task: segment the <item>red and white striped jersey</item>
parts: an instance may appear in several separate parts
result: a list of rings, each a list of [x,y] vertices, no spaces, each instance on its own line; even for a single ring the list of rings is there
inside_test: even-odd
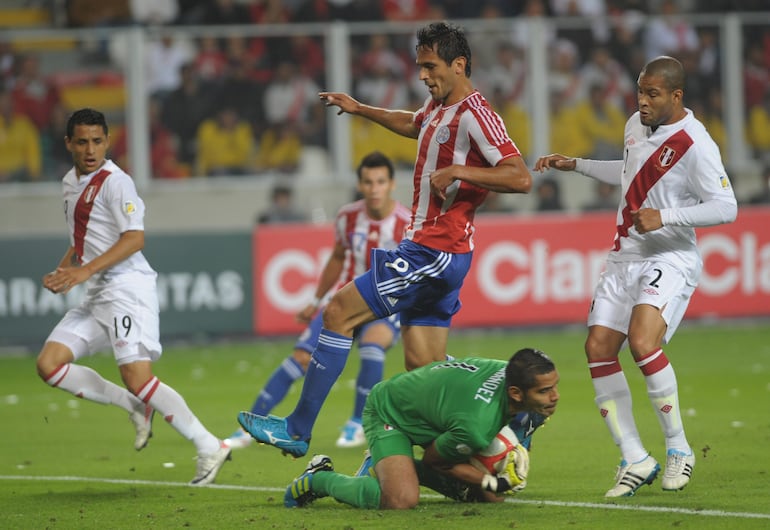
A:
[[[395,249],[404,236],[405,230],[410,221],[411,215],[408,209],[396,201],[392,212],[386,217],[380,220],[371,219],[367,214],[364,200],[359,200],[341,207],[335,221],[335,241],[340,244],[347,250],[345,263],[341,277],[341,286],[370,269],[370,251],[374,248]]]
[[[451,106],[443,106],[431,98],[427,99],[423,107],[414,114],[414,122],[420,129],[418,140],[418,153],[414,170],[413,221],[407,231],[407,238],[432,249],[454,253],[466,253],[473,249],[473,222],[476,210],[488,195],[488,190],[468,183],[457,181],[447,188],[445,201],[432,194],[430,188],[430,176],[433,171],[455,164],[477,167],[494,167],[503,159],[513,156],[520,156],[520,152],[508,135],[504,123],[477,90],[461,101]]]
[[[64,210],[71,243],[81,264],[85,264],[103,254],[115,244],[122,233],[131,230],[144,230],[143,220],[145,209],[144,203],[137,193],[133,180],[112,161],[106,160],[105,164],[99,169],[78,179],[74,167],[63,177],[63,188]],[[90,280],[109,278],[117,274],[128,272],[155,273],[141,252],[137,252],[100,274],[94,275]]]
[[[702,268],[702,261],[696,245],[695,226],[706,226],[725,222],[718,205],[724,204],[726,211],[736,208],[736,199],[722,162],[718,148],[702,124],[688,109],[686,117],[673,124],[660,126],[654,131],[641,123],[638,112],[627,121],[625,132],[625,152],[621,180],[622,196],[617,215],[617,233],[613,249],[608,256],[608,261],[658,260],[669,263],[680,270],[692,286],[696,284]],[[660,210],[663,227],[647,234],[639,234],[634,227],[631,212],[641,208],[652,208]]]

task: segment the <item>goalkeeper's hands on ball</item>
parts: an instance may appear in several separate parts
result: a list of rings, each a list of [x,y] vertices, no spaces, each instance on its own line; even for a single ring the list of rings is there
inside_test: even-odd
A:
[[[482,489],[495,493],[507,493],[512,495],[524,489],[527,484],[527,478],[529,470],[529,455],[527,450],[523,445],[518,444],[508,453],[507,462],[504,471],[495,475],[487,474],[482,478]]]

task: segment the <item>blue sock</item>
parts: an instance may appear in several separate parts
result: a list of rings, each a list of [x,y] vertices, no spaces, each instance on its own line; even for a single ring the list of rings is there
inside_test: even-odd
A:
[[[367,343],[363,344],[359,344],[359,352],[361,359],[361,364],[356,383],[356,392],[352,419],[361,423],[362,413],[366,399],[373,386],[377,383],[382,380],[384,369],[385,351],[380,345],[373,343]]]
[[[322,328],[316,348],[312,355],[299,400],[294,410],[287,418],[289,433],[302,439],[306,440],[310,439],[313,426],[319,414],[320,410],[332,387],[339,377],[343,370],[352,346],[352,338],[335,333]]]
[[[282,363],[273,373],[258,396],[251,409],[252,413],[265,416],[269,414],[272,409],[284,399],[294,381],[300,378],[304,375],[304,371],[301,365],[292,357],[288,357]]]

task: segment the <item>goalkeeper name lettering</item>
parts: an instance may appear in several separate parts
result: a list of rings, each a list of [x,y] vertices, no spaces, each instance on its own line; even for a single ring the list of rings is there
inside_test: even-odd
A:
[[[487,403],[491,403],[493,397],[495,392],[505,380],[505,369],[503,368],[495,373],[489,378],[478,388],[474,397],[475,400],[481,400]]]

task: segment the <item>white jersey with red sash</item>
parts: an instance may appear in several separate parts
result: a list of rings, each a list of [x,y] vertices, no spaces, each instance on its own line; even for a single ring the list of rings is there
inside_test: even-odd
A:
[[[431,98],[427,99],[422,108],[414,114],[414,122],[420,129],[418,140],[418,152],[414,173],[413,220],[406,237],[421,245],[437,250],[454,253],[467,253],[473,249],[473,222],[476,209],[484,200],[489,190],[470,184],[457,181],[447,188],[444,202],[430,191],[430,175],[433,171],[455,164],[477,167],[494,167],[503,159],[513,156],[520,156],[518,149],[508,135],[503,121],[478,92],[474,92],[461,101],[451,106],[443,106]]]
[[[702,268],[702,261],[696,245],[695,229],[690,226],[670,226],[665,224],[668,209],[681,209],[714,199],[735,202],[735,197],[720,156],[718,148],[702,124],[688,109],[686,117],[673,124],[660,126],[654,131],[641,123],[638,112],[629,119],[625,128],[625,153],[621,179],[622,197],[617,216],[617,232],[613,249],[609,252],[608,261],[658,260],[671,264],[682,272],[689,284],[696,285]],[[641,235],[635,230],[630,212],[641,208],[659,209],[665,225],[657,230]]]
[[[78,178],[73,167],[63,178],[63,188],[64,208],[71,244],[75,249],[79,262],[84,264],[103,254],[115,244],[122,233],[131,230],[144,230],[143,219],[145,210],[144,203],[138,195],[133,180],[112,161],[107,160],[101,168],[91,173]],[[107,270],[93,276],[89,282],[89,287],[99,280],[107,280],[119,274],[133,272],[155,274],[142,253],[137,252]]]
[[[362,199],[344,206],[339,210],[335,222],[335,241],[343,246],[347,251],[346,259],[341,277],[341,286],[370,268],[370,255],[373,248],[395,249],[403,237],[412,215],[408,209],[396,201],[392,213],[380,220],[372,219],[367,215],[365,203]]]

